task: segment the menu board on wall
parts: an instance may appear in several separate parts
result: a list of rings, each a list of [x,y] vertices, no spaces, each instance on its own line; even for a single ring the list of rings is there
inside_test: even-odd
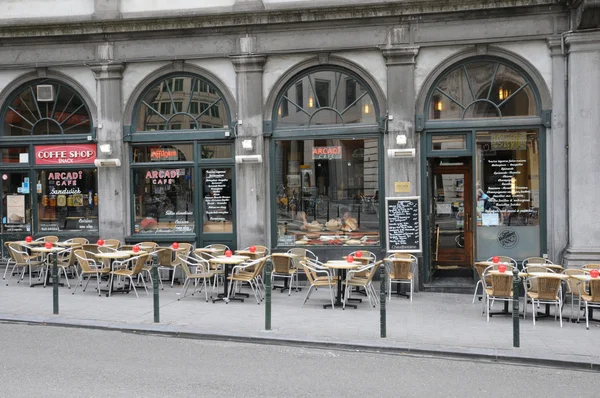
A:
[[[386,230],[387,252],[422,252],[422,247],[420,221],[421,220],[420,201],[420,196],[413,197],[390,197],[386,198]]]
[[[208,220],[212,222],[221,222],[230,221],[227,216],[231,214],[231,197],[228,193],[228,189],[227,185],[229,181],[226,175],[227,170],[221,169],[211,169],[205,171],[205,199],[205,214]]]

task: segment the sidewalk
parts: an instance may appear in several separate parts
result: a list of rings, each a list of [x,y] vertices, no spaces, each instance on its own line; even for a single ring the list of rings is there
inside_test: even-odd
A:
[[[539,319],[535,327],[532,323],[530,306],[526,320],[521,320],[521,348],[513,348],[512,321],[511,316],[493,316],[488,323],[482,313],[482,303],[471,304],[471,295],[416,292],[412,303],[404,297],[392,297],[392,301],[387,303],[387,338],[380,338],[380,308],[371,310],[366,300],[356,309],[323,309],[322,305],[328,302],[328,292],[324,288],[314,292],[305,306],[301,307],[306,291],[294,292],[290,296],[277,290],[272,292],[272,331],[265,331],[265,303],[257,305],[252,296],[244,302],[218,303],[204,302],[204,293],[178,300],[180,288],[166,286],[160,293],[160,324],[153,324],[153,301],[151,287],[147,296],[141,289],[139,300],[134,293],[98,297],[93,287],[96,281],[91,281],[87,291],[78,290],[75,296],[67,287],[59,287],[60,315],[52,316],[52,287],[29,287],[25,280],[17,285],[14,277],[9,287],[4,280],[0,286],[0,320],[81,326],[226,339],[260,341],[271,343],[305,344],[335,346],[346,348],[390,351],[402,353],[424,353],[485,358],[499,360],[551,363],[598,369],[600,365],[600,323],[591,323],[589,332],[585,327],[585,322],[578,324],[564,320],[562,329],[554,318]],[[564,316],[570,315],[570,303],[564,306]],[[502,303],[495,303],[495,310],[502,309]]]

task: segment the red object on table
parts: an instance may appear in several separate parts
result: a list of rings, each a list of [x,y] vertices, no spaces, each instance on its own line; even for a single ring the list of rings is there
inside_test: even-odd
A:
[[[176,249],[175,250],[179,248],[179,244],[176,242],[175,242],[171,245],[172,249]]]
[[[25,239],[26,242],[29,243],[33,241],[33,240],[32,236],[27,236]]]
[[[357,251],[355,254],[356,258],[362,258],[362,251]]]
[[[50,242],[46,242],[45,244],[45,248],[47,249],[51,249],[53,246],[54,245]]]
[[[592,269],[590,272],[590,276],[593,278],[598,278],[600,274],[600,271],[596,269]]]
[[[136,245],[132,247],[132,251],[135,253],[138,253],[140,251],[140,247]]]
[[[104,241],[103,239],[99,239],[97,242],[98,246],[103,246],[105,242]]]
[[[230,250],[226,250],[224,254],[225,254],[226,257],[231,257],[232,255],[232,251]]]
[[[346,259],[348,263],[352,263],[354,261],[354,257],[352,255],[348,255],[346,258]]]
[[[497,262],[498,264],[500,260],[498,256],[494,256],[492,259],[492,262],[496,264]]]
[[[500,264],[498,267],[498,271],[501,273],[504,273],[506,270],[506,266],[504,264]]]
[[[250,245],[249,250],[251,253],[255,253],[256,252],[256,248],[255,246],[251,246]]]

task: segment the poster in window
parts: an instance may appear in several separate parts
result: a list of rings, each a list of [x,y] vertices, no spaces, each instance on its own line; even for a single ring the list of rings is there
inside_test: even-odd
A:
[[[24,222],[25,218],[25,195],[10,195],[6,197],[7,209],[7,222],[10,224],[20,224]]]

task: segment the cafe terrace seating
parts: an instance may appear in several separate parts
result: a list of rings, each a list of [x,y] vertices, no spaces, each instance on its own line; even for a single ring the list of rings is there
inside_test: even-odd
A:
[[[6,284],[8,286],[15,269],[22,269],[21,275],[18,277],[17,284],[23,279],[26,270],[29,274],[29,279],[30,287],[33,283],[32,278],[33,271],[37,268],[41,278],[45,262],[38,259],[38,258],[31,255],[25,251],[21,250],[21,245],[14,243],[9,243],[9,249],[13,262],[13,266]]]
[[[320,287],[327,287],[329,291],[333,310],[335,306],[334,303],[335,298],[334,289],[336,285],[336,281],[329,270],[322,267],[318,264],[316,259],[306,258],[300,261],[305,273],[310,286],[304,300],[303,299],[302,308],[310,296],[314,288],[315,290]]]
[[[227,298],[226,303],[229,301],[232,291],[235,292],[238,284],[244,282],[249,284],[256,298],[257,304],[260,304],[263,298],[260,290],[258,276],[263,270],[265,264],[268,257],[263,257],[233,267],[232,273],[228,278],[229,283],[228,285]],[[246,271],[252,269],[254,270],[252,272]]]
[[[100,264],[97,264],[94,258],[94,253],[88,252],[81,249],[74,250],[74,255],[77,260],[77,262],[81,268],[75,288],[72,294],[75,294],[77,288],[81,285],[87,274],[88,277],[86,283],[83,289],[84,293],[91,278],[95,276],[97,281],[97,291],[99,296],[101,296],[100,285],[102,276],[109,275],[111,271],[109,267],[101,267]]]
[[[124,277],[129,279],[129,287],[133,289],[137,297],[139,298],[136,287],[132,278],[140,276],[147,295],[148,292],[143,274],[141,274],[144,265],[148,259],[148,254],[137,256],[121,261],[114,261],[113,266],[114,271],[110,271],[109,294],[109,298],[112,293],[114,277]],[[129,264],[133,264],[130,269]]]
[[[512,271],[514,266],[506,265],[506,272],[502,273],[492,272],[497,270],[498,265],[503,263],[499,263],[487,267],[484,271],[481,279],[483,284],[485,297],[483,301],[485,314],[488,322],[490,317],[490,310],[494,301],[501,301],[505,302],[512,301],[513,297],[513,289],[512,291],[513,278]]]
[[[376,307],[380,303],[373,285],[373,279],[379,267],[383,261],[381,260],[374,263],[370,263],[355,270],[349,270],[346,275],[346,279],[343,283],[345,291],[343,305],[343,309],[345,309],[346,304],[350,296],[352,287],[360,287],[364,288],[372,308]],[[367,272],[366,277],[362,276],[356,276],[361,274],[366,271]]]
[[[600,308],[600,281],[599,277],[594,279],[590,279],[587,283],[588,287],[588,292],[582,287],[583,283],[580,283],[579,287],[580,289],[580,296],[584,303],[586,322],[586,329],[589,330],[589,308]],[[579,320],[579,314],[578,316],[578,322]]]
[[[210,270],[209,262],[198,257],[186,256],[182,254],[178,256],[179,258],[179,263],[185,275],[185,279],[178,301],[182,298],[186,297],[187,291],[191,282],[193,282],[194,286],[191,296],[193,296],[198,286],[198,281],[202,279],[202,283],[201,287],[204,288],[206,302],[210,301],[209,300],[207,282],[213,275],[213,274]],[[195,272],[191,272],[193,268]]]

